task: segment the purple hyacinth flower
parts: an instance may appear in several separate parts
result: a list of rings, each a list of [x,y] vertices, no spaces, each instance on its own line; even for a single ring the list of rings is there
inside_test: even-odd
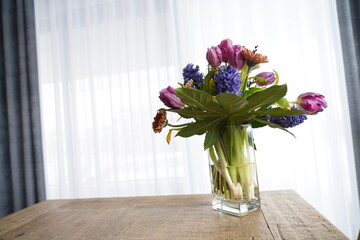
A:
[[[184,81],[184,85],[186,85],[187,82],[191,80],[193,81],[192,87],[198,89],[200,89],[203,85],[204,83],[203,74],[199,72],[199,67],[197,64],[195,68],[194,65],[195,64],[189,64],[183,69],[183,73],[182,73]]]
[[[257,74],[255,77],[256,84],[259,86],[264,86],[269,85],[275,82],[276,78],[274,73],[272,72],[264,72]],[[267,81],[264,82],[260,81],[257,77],[261,78]]]
[[[160,93],[159,97],[162,102],[167,106],[173,109],[178,109],[184,107],[185,104],[175,95],[175,89],[170,86],[169,86],[166,88],[161,90]]]
[[[298,96],[297,101],[298,105],[305,110],[311,113],[308,114],[310,115],[314,115],[318,113],[318,112],[322,112],[327,106],[327,104],[325,100],[323,95],[317,93],[311,92],[306,92],[308,93],[304,93]]]
[[[267,117],[269,121],[279,125],[284,128],[291,128],[296,126],[304,122],[307,118],[306,114],[301,114],[301,115],[283,116],[280,117],[268,116]],[[292,107],[293,108],[300,110],[301,110],[300,108]]]
[[[237,94],[237,95],[242,96],[242,94],[239,90],[241,85],[241,82],[240,75],[237,69],[229,65],[230,66],[222,66],[221,65],[220,70],[214,77],[214,81],[216,89],[216,94],[222,93],[225,92],[229,92]]]

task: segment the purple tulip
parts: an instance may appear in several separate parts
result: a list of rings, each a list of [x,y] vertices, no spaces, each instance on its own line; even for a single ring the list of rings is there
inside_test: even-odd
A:
[[[185,104],[175,95],[175,91],[173,87],[169,86],[166,88],[161,90],[160,93],[159,97],[162,102],[167,106],[173,109],[176,109],[184,107]]]
[[[206,56],[206,58],[211,66],[214,68],[216,68],[220,66],[222,62],[222,53],[220,48],[218,47],[210,47],[212,48],[208,48]]]
[[[324,101],[324,96],[320,94],[312,92],[306,92],[308,93],[304,93],[298,96],[297,102],[300,107],[309,112],[310,115],[314,115],[318,113],[318,112],[322,112],[327,106],[327,104],[325,100]]]
[[[218,46],[220,49],[222,53],[222,60],[223,62],[227,62],[229,59],[228,55],[233,55],[233,44],[231,40],[230,39],[226,39],[222,41]]]
[[[243,46],[238,45],[234,45],[232,51],[228,51],[228,60],[230,65],[239,70],[243,69],[244,68],[246,63],[245,59],[242,54],[242,50],[243,50],[247,49]]]
[[[272,72],[264,72],[257,74],[255,77],[256,84],[259,86],[264,86],[269,85],[275,82],[276,78],[274,73]],[[262,81],[257,78],[257,77],[261,78],[267,81],[264,82]]]

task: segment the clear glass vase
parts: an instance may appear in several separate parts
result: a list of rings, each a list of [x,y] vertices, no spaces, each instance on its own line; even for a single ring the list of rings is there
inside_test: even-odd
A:
[[[212,203],[213,209],[219,211],[238,216],[241,216],[260,208],[260,199],[254,150],[254,145],[252,132],[252,128],[250,124],[242,125],[231,125],[224,127],[220,134],[219,138],[215,145],[209,148],[209,159],[211,184],[213,199]]]

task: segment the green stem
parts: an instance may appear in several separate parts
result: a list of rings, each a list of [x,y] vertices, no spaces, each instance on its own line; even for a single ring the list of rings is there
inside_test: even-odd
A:
[[[242,92],[244,92],[245,88],[246,90],[247,85],[250,72],[252,67],[251,66],[247,66],[245,67],[247,68],[242,71],[246,71],[245,79],[240,79],[242,80],[240,88],[241,93]]]
[[[181,127],[189,125],[188,124],[188,123],[183,124],[175,125],[168,123],[167,124],[168,126],[175,127]]]
[[[243,190],[241,186],[236,180],[234,182],[232,176],[231,178],[231,174],[235,174],[234,176],[236,177],[236,168],[234,172],[235,173],[231,173],[233,172],[233,168],[228,166],[228,163],[225,156],[224,151],[226,152],[225,148],[221,145],[220,141],[217,141],[214,146],[218,157],[218,162],[220,166],[220,170],[219,171],[223,177],[225,181],[228,185],[229,189],[224,188],[225,190],[229,190],[232,194],[230,195],[232,196],[236,199],[241,199],[243,195]]]
[[[238,181],[238,173],[237,169],[233,167],[239,164],[239,160],[236,149],[237,150],[236,131],[237,131],[235,123],[233,118],[230,118],[230,125],[226,128],[229,130],[230,138],[229,147],[230,145],[229,160],[229,166],[230,164],[229,173],[230,175],[233,183],[237,183]]]
[[[246,198],[247,200],[251,200],[255,198],[256,176],[256,171],[254,167],[251,149],[251,145],[249,142],[249,136],[247,127],[245,126],[238,127],[232,119],[229,120],[229,125],[222,134],[214,146],[209,149],[210,156],[215,168],[219,172],[218,183],[214,185],[214,191],[220,192],[220,194],[224,194],[224,197],[228,199],[241,199]]]

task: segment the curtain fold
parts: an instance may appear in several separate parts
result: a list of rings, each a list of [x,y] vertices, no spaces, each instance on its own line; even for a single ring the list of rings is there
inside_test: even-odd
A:
[[[354,146],[360,146],[360,98],[359,94],[360,90],[360,14],[359,16],[360,8],[360,2],[356,0],[337,0],[337,5],[339,25],[340,30],[344,65],[345,70],[346,82],[350,112],[352,135]],[[355,147],[354,149],[358,188],[359,198],[360,198],[360,147]]]
[[[34,4],[32,0],[3,0],[0,4],[1,11],[0,26],[0,115],[0,210],[0,217],[11,213],[45,199],[45,191],[44,172],[42,150],[40,109],[36,49],[36,36],[34,12]]]

